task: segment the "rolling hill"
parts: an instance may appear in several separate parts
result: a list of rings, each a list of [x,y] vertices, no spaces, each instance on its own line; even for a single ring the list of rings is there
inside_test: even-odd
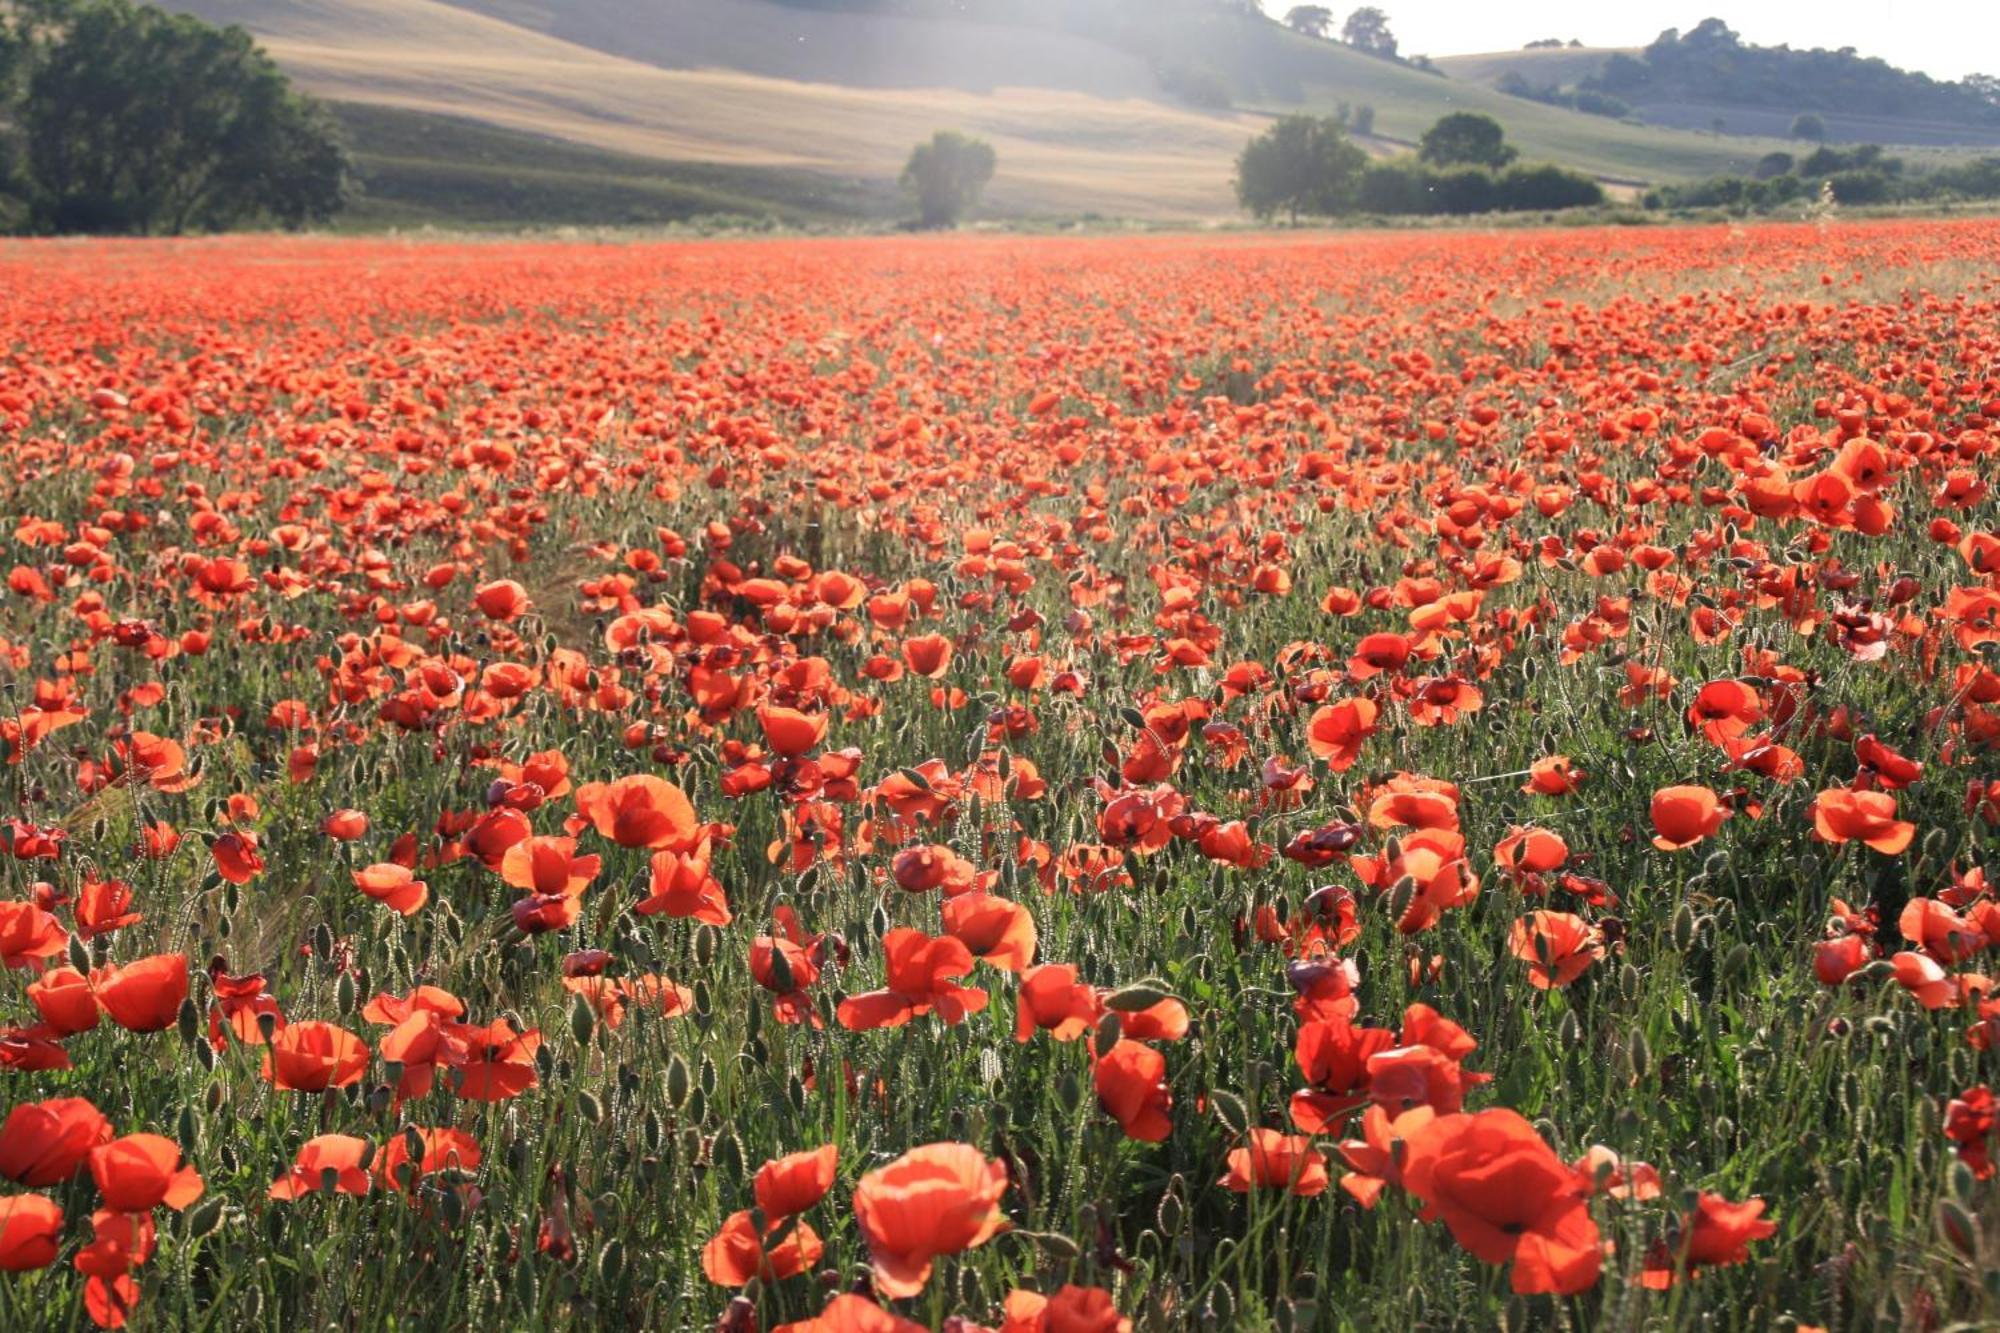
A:
[[[545,221],[566,192],[552,181],[608,175],[613,214],[653,217],[745,207],[791,220],[837,198],[824,217],[877,216],[913,143],[937,127],[957,127],[992,141],[1002,166],[986,196],[989,214],[1196,220],[1238,217],[1230,183],[1236,151],[1274,114],[1367,104],[1376,110],[1374,152],[1394,151],[1450,110],[1481,110],[1500,118],[1525,158],[1558,160],[1616,183],[1635,184],[1743,170],[1780,140],[1627,124],[1509,97],[1471,81],[1446,78],[1185,0],[975,0],[979,19],[931,16],[901,0],[172,0],[179,9],[248,28],[307,89],[341,104],[376,201],[393,213],[413,186],[426,186],[419,211],[484,220],[510,217],[510,181],[520,181],[518,211]],[[1162,77],[1192,73],[1227,92],[1230,108],[1188,106],[1165,96]],[[471,165],[451,157],[476,130],[489,134]],[[1119,22],[1079,23],[1077,15],[1120,15]]]

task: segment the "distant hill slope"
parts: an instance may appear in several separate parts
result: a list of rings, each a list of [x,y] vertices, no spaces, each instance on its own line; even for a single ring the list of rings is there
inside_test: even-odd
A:
[[[912,144],[936,128],[957,127],[991,140],[1001,162],[986,207],[999,216],[1083,214],[1189,220],[1238,216],[1231,186],[1235,153],[1272,115],[1368,104],[1376,110],[1377,152],[1414,141],[1438,116],[1464,108],[1496,115],[1526,158],[1560,161],[1613,182],[1644,183],[1744,170],[1782,141],[1625,124],[1520,99],[1296,34],[1272,22],[1221,13],[1201,0],[954,0],[944,14],[929,0],[168,0],[209,20],[243,24],[310,90],[343,103],[419,113],[643,160],[813,174],[856,184],[872,209],[889,193]],[[357,147],[412,179],[413,147],[463,145],[463,134],[409,135],[364,118],[354,121]],[[1162,76],[1191,76],[1226,91],[1235,109],[1205,109],[1168,100]],[[808,202],[820,189],[811,185],[777,195]],[[587,170],[572,156],[560,170]],[[504,198],[475,187],[467,197]]]
[[[1709,130],[1719,118],[1728,134],[1785,138],[1795,116],[1808,110],[1820,116],[1830,142],[1918,146],[2000,147],[2000,110],[1961,85],[1943,83],[1849,52],[1749,45],[1717,20],[1708,20],[1686,33],[1670,32],[1645,48],[1542,48],[1447,57],[1435,62],[1455,79],[1491,87],[1515,75],[1534,88],[1586,86],[1629,104],[1632,116],[1650,125]]]
[[[1612,55],[1636,55],[1641,47],[1557,47],[1538,48],[1436,57],[1432,61],[1453,79],[1491,86],[1510,73],[1518,73],[1536,88],[1553,84],[1566,87],[1600,71]]]

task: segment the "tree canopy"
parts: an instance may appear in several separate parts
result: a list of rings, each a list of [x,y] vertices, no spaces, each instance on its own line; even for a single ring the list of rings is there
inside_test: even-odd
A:
[[[347,198],[348,161],[327,112],[292,88],[284,75],[241,28],[218,29],[191,17],[124,0],[39,0],[13,6],[0,45],[10,49],[11,80],[0,75],[0,106],[14,125],[21,152],[9,187],[24,205],[25,225],[36,231],[150,234],[226,229],[263,220],[295,227],[331,216]]]
[[[1368,157],[1350,141],[1335,118],[1296,115],[1283,118],[1245,145],[1238,159],[1236,186],[1239,202],[1256,216],[1267,219],[1283,211],[1295,220],[1302,214],[1333,215],[1350,207]]]
[[[914,149],[901,176],[901,184],[915,196],[922,226],[936,228],[954,226],[977,200],[996,167],[996,154],[989,144],[954,130],[941,130]]]
[[[1421,160],[1436,165],[1468,164],[1498,169],[1507,165],[1517,156],[1516,150],[1505,143],[1503,127],[1490,116],[1481,113],[1455,112],[1440,118],[1421,136],[1419,153]]]
[[[1398,44],[1383,10],[1374,6],[1365,6],[1356,9],[1348,16],[1342,30],[1342,40],[1347,44],[1367,53],[1394,59],[1398,53]]]

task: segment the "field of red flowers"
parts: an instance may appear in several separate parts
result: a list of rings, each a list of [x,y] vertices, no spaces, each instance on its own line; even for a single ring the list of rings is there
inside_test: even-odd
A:
[[[2000,1318],[2000,1183],[1994,1180],[2000,895],[1986,878],[2000,820],[2000,225],[1911,223],[1555,234],[583,244],[264,240],[0,248],[0,692],[0,1271],[0,1328],[1104,1330],[1200,1328],[1939,1328]]]

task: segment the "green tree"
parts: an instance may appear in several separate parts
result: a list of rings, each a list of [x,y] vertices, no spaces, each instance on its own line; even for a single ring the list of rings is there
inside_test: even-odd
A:
[[[1351,209],[1367,159],[1366,153],[1349,141],[1336,119],[1296,115],[1283,118],[1245,145],[1237,161],[1236,191],[1241,205],[1263,220],[1285,211],[1294,222],[1302,214],[1334,214]]]
[[[1791,123],[1789,137],[1794,139],[1821,142],[1826,138],[1826,128],[1822,119],[1818,114],[1810,112],[1798,114]]]
[[[1463,164],[1482,166],[1497,169],[1508,165],[1517,155],[1516,150],[1505,143],[1503,127],[1490,116],[1471,112],[1455,112],[1441,118],[1424,133],[1420,141],[1419,156],[1424,162],[1441,166]]]
[[[1332,10],[1322,5],[1309,4],[1293,6],[1284,16],[1284,23],[1295,31],[1314,38],[1325,39],[1331,28],[1334,16]]]
[[[939,130],[930,140],[915,147],[901,176],[901,184],[915,196],[922,225],[929,228],[953,227],[976,201],[995,171],[996,157],[991,145],[953,130]]]
[[[1398,43],[1390,28],[1386,14],[1376,6],[1364,6],[1353,11],[1346,20],[1342,32],[1342,40],[1347,44],[1366,53],[1388,58],[1396,58],[1398,51]]]
[[[171,233],[229,228],[264,219],[294,227],[333,215],[348,195],[348,160],[328,115],[316,103],[292,90],[286,78],[241,28],[222,29],[131,0],[86,0],[68,4],[42,2],[15,28],[18,91],[10,109],[23,145],[22,184],[33,229],[52,232]]]

